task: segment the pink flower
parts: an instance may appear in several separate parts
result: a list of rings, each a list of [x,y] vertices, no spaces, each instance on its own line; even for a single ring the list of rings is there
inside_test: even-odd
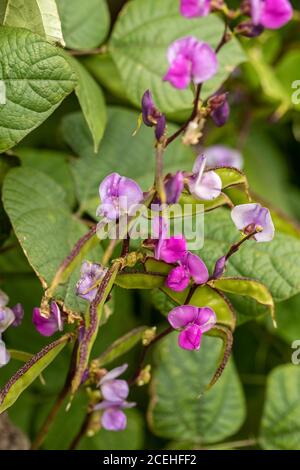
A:
[[[292,4],[287,0],[251,0],[251,14],[254,25],[260,25],[266,28],[273,29],[277,29],[283,26],[291,20],[293,13]]]
[[[153,221],[153,225],[154,251],[154,255],[157,260],[162,260],[168,263],[175,263],[181,260],[186,256],[187,250],[187,244],[185,238],[181,235],[177,235],[168,237],[168,222],[161,217],[156,217]]]
[[[193,175],[189,181],[189,188],[191,193],[195,198],[205,200],[212,200],[216,198],[220,195],[222,187],[222,180],[216,172],[212,171],[204,171],[206,163],[206,157],[203,155],[199,155],[194,165],[193,170]]]
[[[175,88],[182,89],[186,88],[192,80],[196,85],[210,79],[216,74],[218,67],[217,57],[211,46],[191,36],[189,36],[184,38],[177,40],[171,44],[168,50],[167,56],[170,66],[168,71],[163,80],[169,81]]]
[[[204,307],[200,308],[192,305],[182,305],[184,306],[175,307],[168,315],[168,321],[173,328],[181,331],[179,335],[178,342],[180,347],[187,350],[200,350],[201,338],[203,333],[210,330],[216,324],[217,320],[215,312],[210,307]]]
[[[210,5],[211,1],[209,0],[181,0],[180,3],[180,13],[184,16],[188,18],[196,17],[201,16],[206,16],[209,14],[210,10]]]
[[[209,275],[207,268],[204,262],[198,256],[191,253],[192,252],[187,252],[183,260],[181,261],[180,265],[171,270],[167,278],[166,283],[167,287],[175,291],[179,292],[184,290],[189,284],[191,277],[195,283],[199,285],[204,284],[208,281]]]
[[[245,235],[247,235],[256,230],[259,232],[255,234],[253,238],[258,242],[267,242],[272,240],[274,236],[275,230],[272,219],[270,213],[268,209],[263,207],[257,203],[252,203],[248,204],[244,204],[236,206],[232,209],[231,213],[231,217],[234,223],[239,230],[243,231]]]
[[[56,302],[51,302],[50,315],[48,318],[42,315],[40,308],[33,308],[33,315],[32,320],[37,330],[41,335],[46,336],[52,336],[55,332],[63,330],[63,321],[61,317],[61,313],[59,307]]]

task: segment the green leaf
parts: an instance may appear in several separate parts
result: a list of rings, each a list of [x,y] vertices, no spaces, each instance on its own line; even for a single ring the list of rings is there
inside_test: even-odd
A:
[[[39,36],[24,29],[1,27],[0,32],[0,61],[2,65],[0,72],[0,79],[4,83],[6,91],[6,104],[0,106],[0,153],[12,147],[38,126],[58,107],[61,102],[73,89],[76,83],[76,78],[69,65],[59,50],[45,41]]]
[[[300,106],[299,83],[299,78],[300,56],[299,50],[295,49],[286,52],[282,58],[276,66],[275,71],[275,75],[284,89],[286,93],[289,97],[293,95],[290,100],[290,104],[298,110],[300,110]],[[296,81],[296,86],[292,84]]]
[[[166,57],[167,49],[173,41],[185,36],[191,35],[209,43],[212,47],[216,47],[224,33],[224,24],[216,15],[210,15],[205,18],[193,18],[188,21],[179,14],[178,3],[171,0],[137,0],[126,5],[115,24],[109,46],[109,50],[116,64],[123,81],[126,85],[128,95],[136,106],[140,106],[141,97],[146,89],[151,89],[154,95],[155,102],[160,110],[167,113],[190,110],[193,99],[191,90],[176,90],[168,83],[163,81],[163,77],[167,70],[168,66]],[[219,67],[218,73],[210,80],[204,84],[203,97],[207,97],[219,88],[238,64],[246,59],[237,39],[233,39],[218,53]]]
[[[122,80],[118,70],[110,54],[108,53],[102,53],[100,54],[87,57],[82,60],[83,63],[90,72],[101,85],[111,93],[122,101],[129,101],[127,97],[126,87]]]
[[[13,405],[14,403],[22,393],[42,372],[56,357],[66,345],[72,339],[72,335],[64,335],[59,339],[48,345],[30,359],[9,381],[0,392],[0,414]]]
[[[75,59],[69,56],[68,59],[73,69],[76,73],[78,80],[75,90],[77,96],[83,113],[92,135],[94,144],[94,151],[98,152],[99,144],[103,136],[107,120],[105,100],[101,89],[83,65]]]
[[[23,167],[33,168],[51,176],[59,185],[63,187],[66,193],[68,203],[71,208],[75,206],[76,201],[75,192],[75,187],[69,163],[70,157],[68,153],[52,150],[24,147],[17,147],[15,151],[19,158]]]
[[[235,315],[232,307],[230,303],[226,297],[216,290],[207,285],[197,287],[188,304],[194,305],[200,307],[208,306],[212,308],[216,313],[217,319],[218,324],[223,325],[228,327],[232,330],[234,330],[236,321]]]
[[[75,160],[72,165],[72,169],[75,181],[78,199],[81,204],[80,211],[87,211],[93,218],[99,202],[98,190],[101,180],[110,173],[115,171],[125,176],[134,178],[145,191],[153,184],[153,179],[155,164],[153,131],[144,125],[135,137],[132,136],[137,124],[139,113],[122,108],[112,107],[108,113],[108,121],[104,136],[101,142],[99,150],[96,155],[90,133],[82,115],[78,113],[68,115],[63,121],[62,131],[65,141],[80,158]],[[168,148],[165,155],[165,172],[174,172],[184,166],[190,169],[193,163],[194,155],[191,149],[183,146],[180,142],[174,142],[172,148]],[[171,132],[176,128],[171,124],[169,127]]]
[[[151,427],[154,433],[165,438],[196,443],[211,443],[218,442],[235,433],[243,423],[245,416],[245,406],[242,388],[232,360],[229,362],[221,378],[213,388],[199,396],[199,392],[205,390],[213,375],[220,355],[221,343],[219,339],[204,336],[200,351],[185,351],[178,347],[176,332],[162,341],[158,349],[157,360],[158,364],[154,374],[149,415]]]
[[[299,366],[291,365],[284,365],[276,368],[272,371],[268,379],[266,398],[261,425],[260,438],[260,445],[267,450],[300,450],[300,404],[299,399],[300,377],[300,370]]]
[[[266,286],[260,282],[252,279],[232,278],[223,278],[212,281],[211,285],[216,288],[224,292],[238,295],[250,297],[259,303],[268,307],[272,318],[275,322],[274,315],[274,302],[272,296]]]
[[[87,231],[83,223],[73,217],[66,202],[66,195],[63,189],[49,177],[39,171],[28,168],[19,168],[13,170],[8,174],[3,187],[3,198],[5,209],[9,216],[16,235],[31,265],[40,279],[44,288],[49,287],[58,269],[75,244]],[[70,279],[58,295],[61,300],[70,295],[73,302],[75,301],[75,279]],[[85,301],[76,300],[79,311],[85,311],[87,305]],[[66,307],[73,308],[72,303],[69,299],[66,303]],[[98,245],[99,254],[101,257],[101,251]],[[79,275],[77,272],[77,280]]]
[[[60,43],[63,47],[65,44],[62,33],[60,20],[55,0],[7,0],[5,7],[5,13],[0,12],[0,18],[5,26],[9,26],[28,29],[42,36],[49,41]]]
[[[300,241],[295,238],[281,233],[277,233],[273,241],[269,243],[258,243],[254,241],[248,241],[229,259],[226,276],[251,278],[256,279],[264,284],[269,290],[275,302],[284,300],[300,292]],[[205,243],[203,249],[198,253],[212,272],[216,260],[224,255],[232,244],[238,240],[238,233],[231,219],[229,211],[218,209],[218,218],[212,213],[207,213],[205,220]]]
[[[151,289],[158,288],[163,286],[165,282],[165,277],[164,275],[145,273],[127,273],[123,272],[125,273],[120,273],[116,279],[116,284],[121,287],[127,289]]]
[[[65,41],[68,48],[81,50],[82,49],[91,49],[96,47],[104,41],[109,30],[110,22],[109,10],[105,0],[90,0],[84,3],[80,0],[56,0],[57,5],[62,24],[62,28]]]
[[[296,340],[300,338],[300,318],[299,314],[300,308],[300,296],[299,294],[287,300],[276,305],[276,318],[278,327],[275,333],[289,344]]]
[[[98,358],[93,360],[92,365],[98,367],[102,367],[117,359],[122,356],[133,348],[137,344],[142,341],[143,333],[149,328],[146,326],[142,326],[133,329],[133,330],[123,336],[119,338],[110,345]]]

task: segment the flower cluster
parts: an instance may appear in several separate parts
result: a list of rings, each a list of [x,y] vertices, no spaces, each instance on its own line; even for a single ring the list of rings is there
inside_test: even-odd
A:
[[[127,402],[126,400],[129,394],[129,387],[127,381],[123,380],[117,379],[120,375],[124,373],[128,366],[126,363],[124,365],[116,368],[105,374],[104,377],[100,380],[98,385],[100,389],[103,400],[94,407],[94,410],[103,410],[101,418],[101,423],[103,428],[109,431],[121,431],[125,429],[127,425],[127,418],[125,414],[122,410],[134,407],[136,404],[132,402]]]
[[[4,341],[2,339],[2,335],[5,330],[10,326],[17,327],[22,323],[24,312],[23,308],[21,304],[16,304],[14,307],[10,308],[6,305],[9,303],[9,297],[0,289],[0,368],[8,363],[10,359],[10,355],[6,348]]]

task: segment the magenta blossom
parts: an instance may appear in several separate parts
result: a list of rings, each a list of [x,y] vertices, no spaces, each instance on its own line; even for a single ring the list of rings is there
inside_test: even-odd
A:
[[[293,15],[293,9],[291,3],[287,0],[251,0],[251,14],[254,25],[260,25],[266,28],[273,29],[277,29],[283,26],[290,21]]]
[[[37,330],[41,335],[46,336],[52,336],[55,332],[63,330],[63,318],[62,320],[60,309],[56,302],[52,301],[50,309],[50,315],[48,318],[41,314],[41,309],[37,307],[33,309],[33,315],[32,320]]]
[[[137,183],[133,180],[129,178],[120,176],[118,173],[112,173],[105,178],[100,185],[99,192],[101,203],[97,210],[97,216],[104,217],[109,220],[116,220],[123,214],[132,214],[139,203],[141,203],[143,199],[143,192]]]
[[[206,16],[209,14],[211,6],[211,0],[180,0],[180,13],[184,16],[188,18]]]
[[[212,200],[216,198],[220,195],[222,187],[222,181],[218,174],[213,171],[206,171],[205,173],[206,157],[203,155],[199,155],[196,160],[193,169],[193,174],[189,180],[189,188],[191,193],[195,198],[205,200]]]
[[[196,84],[197,84],[207,81],[216,74],[218,67],[217,57],[211,46],[191,36],[187,36],[172,43],[168,50],[167,56],[170,66],[168,71],[163,80],[169,81],[175,88],[182,89],[186,88],[192,80]]]
[[[181,234],[169,237],[168,234],[169,227],[167,221],[161,217],[155,217],[153,220],[153,224],[152,228],[153,232],[154,251],[154,255],[157,260],[162,260],[168,263],[175,263],[184,259],[186,255],[187,251],[187,244],[185,239]]]
[[[215,145],[205,149],[206,165],[209,167],[233,167],[241,170],[243,167],[243,157],[239,151],[223,145]]]
[[[168,315],[168,321],[173,328],[177,330],[181,330],[178,340],[178,343],[181,348],[188,350],[200,350],[201,338],[203,333],[208,331],[216,325],[217,320],[215,312],[210,307],[204,307],[200,308],[192,305],[182,305],[174,308]]]
[[[83,261],[81,269],[81,276],[79,280],[76,285],[76,294],[82,298],[91,302],[93,301],[96,295],[97,291],[97,285],[103,278],[107,271],[107,268],[103,268],[100,264],[92,263],[87,261]]]
[[[272,240],[274,236],[275,230],[272,219],[270,213],[268,209],[263,207],[257,203],[252,203],[235,206],[231,212],[231,217],[234,223],[239,230],[243,231],[246,236],[256,230],[259,232],[254,235],[254,239],[258,242],[267,242]]]
[[[122,366],[115,368],[106,374],[104,376],[100,381],[99,384],[103,398],[108,401],[113,402],[119,402],[126,399],[129,393],[129,388],[128,383],[124,380],[117,379],[120,375],[124,373],[128,366],[127,364],[122,365]]]
[[[229,118],[230,114],[230,107],[226,97],[223,102],[211,112],[211,117],[217,127],[221,127],[225,125]]]
[[[191,277],[195,283],[199,285],[204,284],[208,281],[209,275],[207,268],[204,262],[198,256],[191,253],[187,251],[185,258],[181,261],[180,265],[171,270],[167,278],[166,283],[167,287],[175,291],[179,292],[183,290],[189,285]]]

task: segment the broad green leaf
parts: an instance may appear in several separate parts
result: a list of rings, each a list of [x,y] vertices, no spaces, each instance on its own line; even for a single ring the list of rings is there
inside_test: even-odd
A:
[[[52,150],[36,148],[22,147],[21,146],[16,148],[15,152],[18,156],[23,167],[33,168],[51,176],[59,185],[63,187],[67,195],[67,201],[72,209],[75,205],[76,201],[75,192],[75,187],[69,163],[70,157],[68,153]]]
[[[14,167],[19,165],[19,159],[11,155],[7,155],[3,154],[4,155],[0,155],[0,189],[2,192],[2,186],[5,178],[8,171]],[[8,217],[4,209],[2,200],[0,200],[0,246],[8,239],[11,229],[11,225]]]
[[[135,137],[132,136],[137,124],[139,113],[122,108],[113,107],[109,109],[107,126],[97,154],[94,153],[94,148],[90,133],[82,115],[78,113],[68,115],[63,121],[62,131],[65,141],[80,158],[73,162],[72,169],[75,181],[78,199],[81,204],[81,211],[88,211],[91,216],[95,217],[95,212],[99,202],[98,192],[100,183],[105,176],[115,171],[125,176],[134,178],[145,191],[153,184],[153,179],[155,163],[153,130],[143,126]],[[176,142],[167,149],[165,156],[165,172],[175,172],[181,167],[191,169],[194,159],[194,155],[191,149],[183,146],[180,142]],[[174,130],[176,126],[170,125],[170,131]]]
[[[219,442],[233,434],[239,429],[245,419],[245,404],[241,385],[233,363],[229,362],[222,376],[215,386],[205,393],[199,394],[205,390],[211,380],[217,365],[221,349],[220,339],[208,337],[203,338],[200,351],[184,351],[177,345],[177,333],[173,333],[160,343],[157,352],[157,367],[154,374],[149,415],[150,424],[154,433],[162,437],[182,441],[187,441],[200,444]]]
[[[259,303],[268,307],[272,318],[275,322],[274,313],[274,302],[272,297],[269,291],[265,285],[257,281],[252,279],[232,278],[223,278],[212,281],[211,285],[216,288],[224,292],[244,296],[249,297],[253,299]]]
[[[28,168],[19,168],[11,171],[5,180],[3,191],[3,198],[5,209],[10,218],[16,235],[31,265],[40,279],[44,288],[49,287],[59,267],[80,237],[87,232],[87,227],[77,219],[73,217],[66,202],[66,195],[63,189],[49,177],[39,171]],[[58,294],[58,298],[63,299],[71,294],[71,299],[75,299],[75,279],[71,279]],[[82,300],[78,305],[78,310],[85,311],[86,307],[86,302]],[[73,308],[72,302],[66,301],[66,307]],[[99,253],[101,257],[101,251],[98,246]]]
[[[213,169],[220,177],[222,181],[222,189],[224,189],[228,188],[232,186],[240,185],[244,185],[245,186],[245,190],[248,190],[248,183],[246,175],[241,171],[237,169],[229,167],[224,167],[220,168]]]
[[[0,414],[13,405],[21,394],[42,372],[56,357],[66,345],[66,344],[73,339],[71,335],[64,335],[59,339],[51,343],[30,359],[9,381],[0,392]]]
[[[300,296],[299,294],[287,300],[276,305],[276,318],[278,327],[274,333],[286,341],[290,345],[294,341],[300,339],[300,318],[299,314],[300,308]]]
[[[62,28],[65,41],[68,48],[77,49],[91,49],[97,47],[104,41],[109,30],[110,23],[109,10],[105,0],[89,0],[88,2],[84,2],[81,0],[56,0],[57,5],[62,25]]]
[[[191,90],[176,90],[169,83],[163,82],[163,77],[167,71],[168,65],[166,57],[167,49],[173,41],[185,36],[191,35],[209,43],[212,47],[216,47],[224,33],[224,24],[216,15],[210,15],[205,18],[193,18],[188,21],[179,14],[178,3],[171,0],[137,0],[126,5],[115,24],[109,46],[109,50],[116,64],[123,81],[126,85],[128,96],[137,107],[145,90],[150,88],[153,93],[155,101],[161,111],[169,113],[191,109],[193,99]],[[232,39],[227,45],[223,47],[218,55],[219,65],[218,73],[212,79],[205,83],[203,91],[203,98],[207,97],[217,90],[235,68],[239,64],[245,60],[245,55],[236,39]]]
[[[300,54],[298,49],[287,51],[287,52],[277,64],[275,70],[275,75],[280,82],[281,85],[289,96],[291,96],[290,100],[290,104],[298,110],[300,110],[300,96],[299,89],[300,85],[299,76],[300,58]]]
[[[128,333],[114,341],[98,358],[93,360],[92,367],[94,366],[101,367],[108,364],[113,361],[117,359],[129,351],[137,344],[142,341],[143,334],[147,329],[149,327],[143,326],[134,329]]]
[[[92,135],[94,144],[94,151],[98,152],[99,144],[103,136],[107,120],[105,100],[101,89],[83,65],[75,59],[70,56],[68,58],[73,69],[77,75],[78,81],[75,90],[77,96],[83,113]]]
[[[273,241],[269,243],[258,243],[254,241],[248,241],[229,260],[226,276],[238,276],[256,279],[264,284],[269,290],[275,302],[284,300],[297,294],[300,290],[300,241],[293,237],[281,233],[277,233]],[[212,272],[215,261],[227,252],[231,244],[236,242],[239,238],[238,233],[231,219],[229,211],[219,209],[217,218],[214,213],[207,213],[205,220],[205,243],[203,249],[198,253]]]
[[[128,273],[124,272],[119,274],[116,279],[116,284],[121,287],[127,289],[151,289],[158,288],[163,286],[165,282],[165,277],[164,275],[145,273]]]
[[[120,100],[128,102],[126,87],[122,80],[118,70],[114,62],[109,53],[104,53],[102,54],[96,55],[83,58],[82,62],[99,83],[106,89],[115,96],[119,98]]]
[[[266,398],[263,414],[259,441],[264,450],[300,450],[300,404],[299,399],[300,377],[300,370],[299,366],[291,365],[284,365],[276,368],[272,371],[268,379]]]
[[[0,61],[2,65],[0,72],[0,79],[4,83],[6,91],[6,104],[0,106],[0,153],[12,147],[30,132],[37,127],[58,107],[61,102],[73,89],[76,83],[76,78],[61,51],[48,43],[39,36],[24,29],[0,27]]]
[[[280,82],[276,77],[272,68],[265,60],[262,53],[261,49],[256,46],[249,49],[248,52],[250,62],[257,74],[259,78],[262,89],[266,97],[273,101],[279,103],[276,113],[279,118],[286,113],[291,106],[291,98],[289,93],[287,93],[285,89]]]
[[[60,20],[55,0],[7,0],[5,7],[5,11],[4,15],[0,12],[0,20],[3,15],[2,23],[6,26],[25,28],[44,37],[50,41],[60,43],[63,47],[65,44],[62,33]]]

